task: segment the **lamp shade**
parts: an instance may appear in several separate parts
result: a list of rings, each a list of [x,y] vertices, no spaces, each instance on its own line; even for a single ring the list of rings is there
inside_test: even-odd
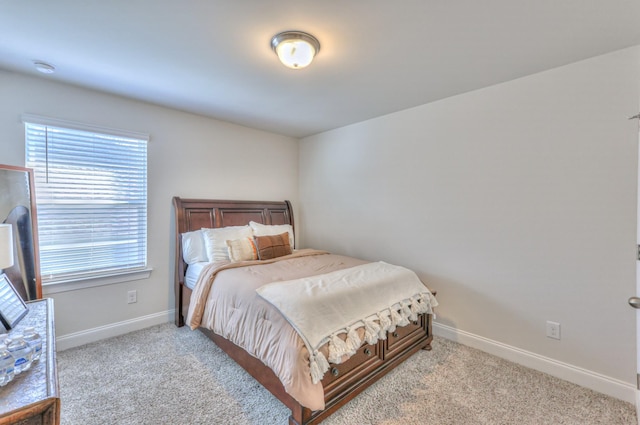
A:
[[[320,45],[317,39],[311,35],[300,31],[289,31],[276,34],[271,41],[271,46],[278,56],[281,62],[286,66],[293,69],[300,69],[309,65],[320,49]]]
[[[4,269],[13,266],[13,258],[14,260],[13,250],[14,244],[12,232],[12,224],[0,224],[0,269]]]

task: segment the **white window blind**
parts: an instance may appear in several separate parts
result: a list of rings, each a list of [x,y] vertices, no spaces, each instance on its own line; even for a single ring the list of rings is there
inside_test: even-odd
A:
[[[116,132],[112,134],[82,129],[78,126],[48,125],[25,118],[26,148],[26,166],[34,169],[35,179],[40,260],[43,283],[54,283],[108,276],[144,269],[147,261],[147,137],[128,137]]]

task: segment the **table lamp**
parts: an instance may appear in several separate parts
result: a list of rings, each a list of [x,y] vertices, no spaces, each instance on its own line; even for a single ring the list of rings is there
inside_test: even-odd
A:
[[[14,262],[13,263],[14,258],[13,251],[14,244],[12,232],[12,224],[0,224],[0,269],[3,270],[13,266]]]

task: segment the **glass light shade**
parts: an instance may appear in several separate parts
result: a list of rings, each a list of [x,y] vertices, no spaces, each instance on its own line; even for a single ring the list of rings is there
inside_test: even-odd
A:
[[[271,45],[282,63],[286,66],[292,69],[300,69],[309,65],[312,61],[319,50],[320,46],[318,40],[309,34],[297,31],[289,31],[278,34],[272,38]]]
[[[4,269],[13,266],[13,248],[14,244],[12,232],[12,224],[0,224],[0,269]]]
[[[286,66],[293,69],[303,68],[309,65],[313,60],[315,53],[315,49],[308,42],[301,40],[289,40],[280,43],[276,49],[277,54],[281,62]]]

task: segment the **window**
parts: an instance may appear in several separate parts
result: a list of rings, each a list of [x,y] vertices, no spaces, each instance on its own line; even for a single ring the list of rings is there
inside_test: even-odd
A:
[[[91,279],[144,270],[147,265],[147,152],[148,136],[144,135],[96,128],[79,124],[24,115],[26,142],[26,166],[34,169],[41,275],[44,284],[58,283]]]

